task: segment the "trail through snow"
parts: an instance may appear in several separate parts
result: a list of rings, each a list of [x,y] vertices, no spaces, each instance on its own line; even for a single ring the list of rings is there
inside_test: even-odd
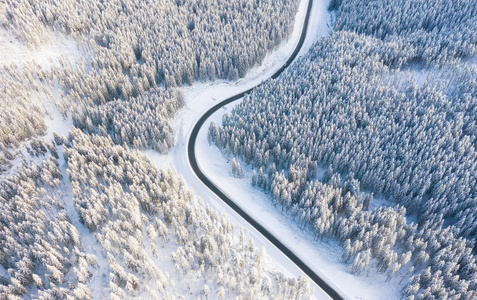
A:
[[[92,254],[97,258],[98,266],[94,269],[90,270],[92,273],[92,277],[88,285],[89,285],[94,299],[105,299],[109,297],[110,290],[104,287],[109,285],[109,263],[103,251],[103,248],[97,240],[94,233],[91,232],[85,225],[80,222],[80,218],[74,204],[72,184],[67,173],[67,165],[64,156],[64,145],[58,149],[59,158],[58,161],[63,178],[63,184],[62,189],[64,194],[62,200],[66,211],[73,225],[77,230],[79,234],[82,246],[86,254]]]

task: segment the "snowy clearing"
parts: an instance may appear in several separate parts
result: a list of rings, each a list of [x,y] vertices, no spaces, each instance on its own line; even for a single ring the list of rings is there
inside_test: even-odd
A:
[[[51,31],[49,39],[43,43],[36,49],[28,47],[26,43],[20,41],[17,37],[4,27],[0,26],[0,66],[7,66],[15,63],[18,66],[24,66],[33,63],[45,68],[49,68],[53,65],[59,63],[60,59],[66,59],[70,61],[70,63],[75,64],[82,56],[80,46],[77,41],[73,38],[57,32]]]

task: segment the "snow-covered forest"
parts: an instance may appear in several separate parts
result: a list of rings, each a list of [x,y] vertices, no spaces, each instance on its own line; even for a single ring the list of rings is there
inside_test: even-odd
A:
[[[247,233],[196,196],[174,170],[159,170],[138,150],[151,149],[166,154],[174,144],[173,118],[184,103],[181,86],[218,79],[233,80],[243,76],[291,34],[299,1],[221,1],[184,0],[172,1],[10,1],[0,2],[0,179],[0,299],[131,299],[227,299],[231,298],[246,299],[308,299],[312,292],[307,278],[285,275]]]
[[[88,135],[77,128],[70,132],[69,139],[57,137],[54,145],[40,145],[47,157],[41,165],[24,165],[22,171],[1,183],[2,250],[0,254],[2,271],[0,292],[6,297],[26,295],[43,298],[62,298],[89,299],[94,295],[101,298],[109,295],[112,299],[137,298],[176,298],[186,294],[223,299],[239,295],[248,298],[264,297],[273,299],[308,296],[310,292],[307,280],[290,278],[266,269],[266,253],[255,246],[253,239],[249,239],[223,216],[196,198],[175,171],[158,172],[142,154],[114,144],[111,138]],[[169,265],[173,267],[173,275],[161,269]],[[61,157],[51,148],[59,150]],[[62,173],[64,163],[67,171]],[[95,242],[101,249],[94,247]]]
[[[351,273],[366,275],[366,270],[376,270],[390,277],[402,276],[402,296],[411,299],[473,299],[477,297],[477,267],[475,254],[477,227],[477,130],[477,70],[472,61],[476,53],[477,2],[471,1],[436,1],[332,1],[330,9],[336,10],[335,26],[330,36],[318,41],[307,54],[276,80],[268,81],[249,95],[229,114],[224,115],[221,126],[210,123],[208,138],[234,160],[233,173],[237,175],[241,162],[254,167],[251,184],[268,192],[277,209],[290,214],[303,229],[312,231],[316,240],[337,240],[342,248],[342,260]],[[372,202],[377,198],[385,198],[387,205],[383,206]],[[421,80],[422,74],[428,75],[425,81]]]
[[[472,57],[477,54],[477,42],[476,21],[477,7],[474,1],[464,0],[456,1],[436,0],[428,1],[422,0],[404,1],[400,0],[380,1],[370,0],[360,1],[332,0],[331,9],[337,9],[337,16],[335,30],[349,31],[373,36],[400,48],[400,53],[423,65],[441,65],[445,63]]]
[[[0,4],[0,25],[10,38],[1,42],[10,43],[16,39],[30,49],[41,48],[56,32],[73,38],[81,49],[81,58],[73,62],[71,57],[62,56],[55,66],[41,67],[37,63],[23,65],[19,62],[1,66],[2,82],[2,110],[5,116],[1,121],[2,142],[2,167],[14,154],[18,143],[29,137],[43,134],[45,129],[41,110],[31,93],[46,90],[47,101],[54,101],[63,112],[71,110],[80,115],[74,119],[80,123],[87,122],[90,114],[97,116],[102,109],[95,106],[110,102],[113,107],[134,106],[123,102],[131,99],[140,106],[151,106],[149,99],[161,99],[149,109],[156,111],[162,110],[163,103],[169,107],[161,119],[161,125],[154,124],[155,147],[159,141],[170,146],[167,136],[172,134],[168,121],[174,114],[172,108],[181,103],[172,88],[185,84],[192,84],[195,80],[234,79],[244,76],[246,71],[258,63],[283,40],[287,38],[292,29],[298,1],[261,1],[254,3],[247,1],[106,1],[48,1],[20,1],[5,1]],[[130,118],[142,118],[139,109],[125,108],[130,114]],[[128,140],[133,140],[132,130],[127,130]],[[101,120],[91,117],[89,121],[98,124]],[[146,91],[151,91],[152,95],[144,96]],[[144,144],[153,143],[148,141],[140,141]]]

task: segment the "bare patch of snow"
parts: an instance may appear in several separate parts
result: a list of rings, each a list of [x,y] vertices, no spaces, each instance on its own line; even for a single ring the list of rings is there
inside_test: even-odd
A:
[[[44,94],[39,96],[44,104],[45,112],[45,118],[44,120],[47,127],[47,132],[44,138],[49,141],[53,139],[54,135],[52,134],[55,132],[61,136],[66,136],[73,126],[73,120],[71,114],[66,115],[62,114],[58,108],[57,103],[59,103],[63,93],[62,89],[57,81],[54,85],[54,89],[50,95],[46,95]]]
[[[4,27],[0,25],[0,66],[8,66],[15,63],[18,66],[24,66],[28,64],[37,64],[44,68],[51,68],[52,65],[59,64],[60,60],[63,58],[67,59],[73,66],[82,56],[82,46],[72,37],[50,30],[49,39],[45,41],[35,49],[30,48],[27,44],[17,38],[14,34]]]
[[[324,168],[320,166],[318,166],[317,169],[316,175],[316,179],[320,181],[323,181],[324,176],[327,170],[327,169]]]

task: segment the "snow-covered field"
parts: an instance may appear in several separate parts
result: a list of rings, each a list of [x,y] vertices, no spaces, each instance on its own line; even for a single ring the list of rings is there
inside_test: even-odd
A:
[[[13,63],[19,66],[24,66],[28,64],[36,64],[47,69],[53,64],[58,64],[61,58],[68,59],[73,64],[77,62],[82,56],[81,46],[74,38],[52,31],[51,30],[49,40],[43,41],[36,49],[30,47],[24,42],[18,39],[17,37],[4,27],[0,26],[0,66],[5,66]]]
[[[259,247],[264,246],[269,256],[277,262],[277,269],[283,272],[297,276],[302,275],[301,271],[285,256],[266,239],[247,223],[198,180],[190,167],[187,156],[187,142],[193,127],[202,114],[218,102],[252,87],[269,78],[290,56],[299,40],[307,8],[307,0],[302,0],[298,11],[293,33],[289,40],[269,55],[261,65],[254,68],[247,73],[246,77],[235,82],[221,81],[202,83],[196,83],[189,87],[183,88],[186,104],[179,112],[175,119],[174,126],[175,132],[175,145],[168,155],[162,155],[154,151],[143,151],[155,164],[159,168],[173,167],[185,178],[188,185],[193,188],[194,192],[218,211],[227,215],[230,221],[245,228]],[[301,56],[321,37],[327,35],[329,31],[330,16],[327,10],[328,0],[316,0],[313,5],[307,37],[299,54]],[[225,161],[218,150],[211,152],[216,149],[210,148],[209,158],[213,161]],[[329,298],[314,283],[315,297],[319,299],[325,299]],[[204,156],[199,156],[199,162],[203,161]],[[229,166],[224,166],[227,174]]]

